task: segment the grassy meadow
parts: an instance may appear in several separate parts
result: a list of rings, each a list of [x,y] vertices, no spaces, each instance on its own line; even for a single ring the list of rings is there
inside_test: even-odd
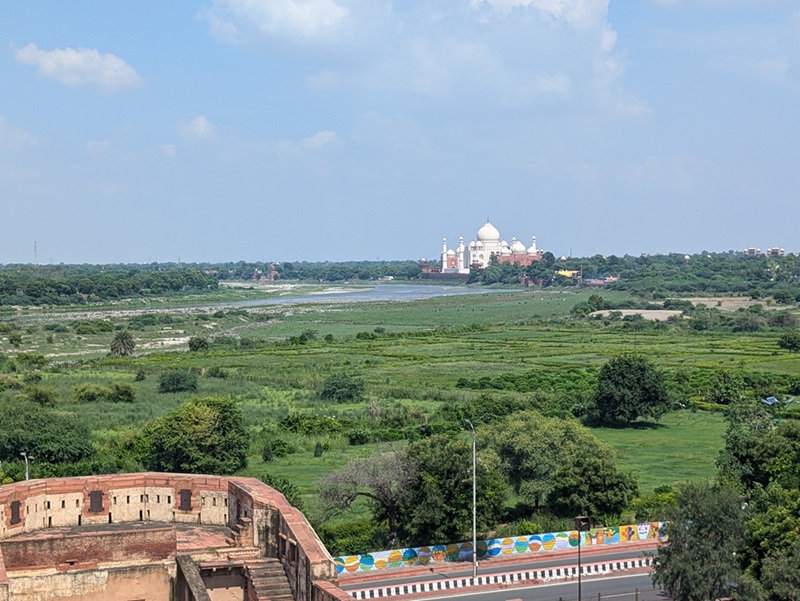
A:
[[[777,333],[695,333],[670,322],[634,329],[628,322],[598,319],[580,320],[570,315],[571,308],[598,291],[519,290],[401,302],[318,302],[295,305],[248,307],[208,307],[208,303],[263,298],[271,294],[300,294],[321,288],[297,286],[287,291],[228,288],[182,304],[172,296],[163,302],[151,300],[68,310],[44,308],[6,311],[1,320],[19,325],[23,342],[16,348],[2,340],[1,368],[24,371],[19,354],[42,354],[52,362],[35,376],[57,392],[59,410],[75,414],[91,426],[98,445],[120,440],[193,396],[230,395],[240,404],[253,439],[248,475],[267,473],[292,480],[313,510],[318,479],[354,458],[368,456],[389,442],[350,445],[344,433],[311,436],[281,431],[277,422],[294,412],[368,420],[371,407],[388,412],[402,408],[404,418],[423,427],[445,406],[473,401],[489,395],[527,400],[540,409],[559,397],[585,398],[601,365],[610,358],[633,352],[646,356],[665,371],[678,401],[700,400],[718,370],[738,370],[778,395],[799,375],[800,357],[777,349]],[[630,429],[594,428],[595,435],[615,449],[621,466],[636,473],[643,493],[662,485],[712,476],[724,429],[722,413],[682,410],[670,413],[658,423]],[[327,377],[340,372],[365,381],[367,402],[355,404],[322,404],[317,393]],[[103,385],[124,381],[136,389],[135,403],[85,403],[74,400],[75,386],[88,382]],[[219,368],[227,377],[200,377],[197,393],[158,393],[158,375],[168,369],[190,369],[202,375]],[[533,391],[464,386],[464,382],[500,375],[532,377],[538,384]],[[132,358],[114,358],[106,355],[114,327],[130,329],[138,345]],[[265,436],[283,436],[292,452],[264,463],[259,447]],[[187,342],[191,336],[207,337],[211,345],[206,352],[189,352]],[[623,301],[627,294],[602,291],[604,298]],[[325,452],[318,458],[312,452],[317,442],[324,442]],[[91,331],[99,321],[108,325]]]

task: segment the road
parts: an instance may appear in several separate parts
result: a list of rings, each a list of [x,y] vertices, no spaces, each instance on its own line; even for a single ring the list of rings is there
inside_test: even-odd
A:
[[[587,601],[595,601],[599,598],[611,601],[635,601],[634,590],[639,589],[638,601],[667,601],[668,597],[662,591],[654,589],[649,574],[623,575],[598,579],[583,579],[582,584],[582,600]],[[565,601],[575,601],[577,597],[577,581],[563,582],[476,592],[452,593],[440,596],[434,596],[426,599],[458,597],[460,601],[557,601],[561,598]]]

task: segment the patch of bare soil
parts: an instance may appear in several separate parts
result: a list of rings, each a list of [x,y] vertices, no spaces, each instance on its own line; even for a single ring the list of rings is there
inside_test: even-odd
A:
[[[678,310],[649,310],[625,309],[612,312],[621,314],[623,316],[640,314],[645,320],[652,321],[665,321],[674,316],[681,316],[682,312]],[[597,316],[608,317],[612,311],[608,310],[604,310],[600,311],[596,311],[591,313],[592,316]]]
[[[716,308],[723,311],[732,312],[742,308],[747,308],[756,305],[760,305],[767,310],[778,310],[792,308],[787,306],[772,303],[768,304],[765,300],[756,299],[752,299],[748,297],[728,297],[720,296],[718,297],[698,297],[682,299],[690,302],[695,305],[704,305],[710,308]]]

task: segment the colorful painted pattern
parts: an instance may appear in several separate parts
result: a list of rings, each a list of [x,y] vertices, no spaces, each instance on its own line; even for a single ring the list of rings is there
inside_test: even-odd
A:
[[[479,560],[504,555],[545,552],[557,549],[577,548],[579,540],[582,547],[599,545],[616,544],[659,538],[661,534],[661,522],[600,528],[581,533],[573,531],[529,535],[499,539],[477,541],[477,553]],[[472,542],[462,542],[441,545],[373,552],[368,554],[337,557],[333,558],[339,572],[352,572],[462,561],[472,561]]]

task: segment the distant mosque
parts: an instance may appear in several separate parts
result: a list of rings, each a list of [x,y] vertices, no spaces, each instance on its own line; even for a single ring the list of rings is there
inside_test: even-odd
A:
[[[500,231],[488,221],[477,231],[477,241],[472,241],[465,247],[463,236],[459,238],[459,246],[455,249],[447,249],[447,239],[443,238],[441,257],[441,269],[427,267],[427,262],[423,259],[423,270],[429,273],[439,272],[443,274],[469,274],[471,269],[482,269],[489,265],[494,256],[498,263],[518,264],[526,266],[542,259],[543,252],[537,248],[536,237],[532,235],[532,245],[526,249],[526,245],[516,238],[512,238],[511,245],[505,240],[501,240]]]

